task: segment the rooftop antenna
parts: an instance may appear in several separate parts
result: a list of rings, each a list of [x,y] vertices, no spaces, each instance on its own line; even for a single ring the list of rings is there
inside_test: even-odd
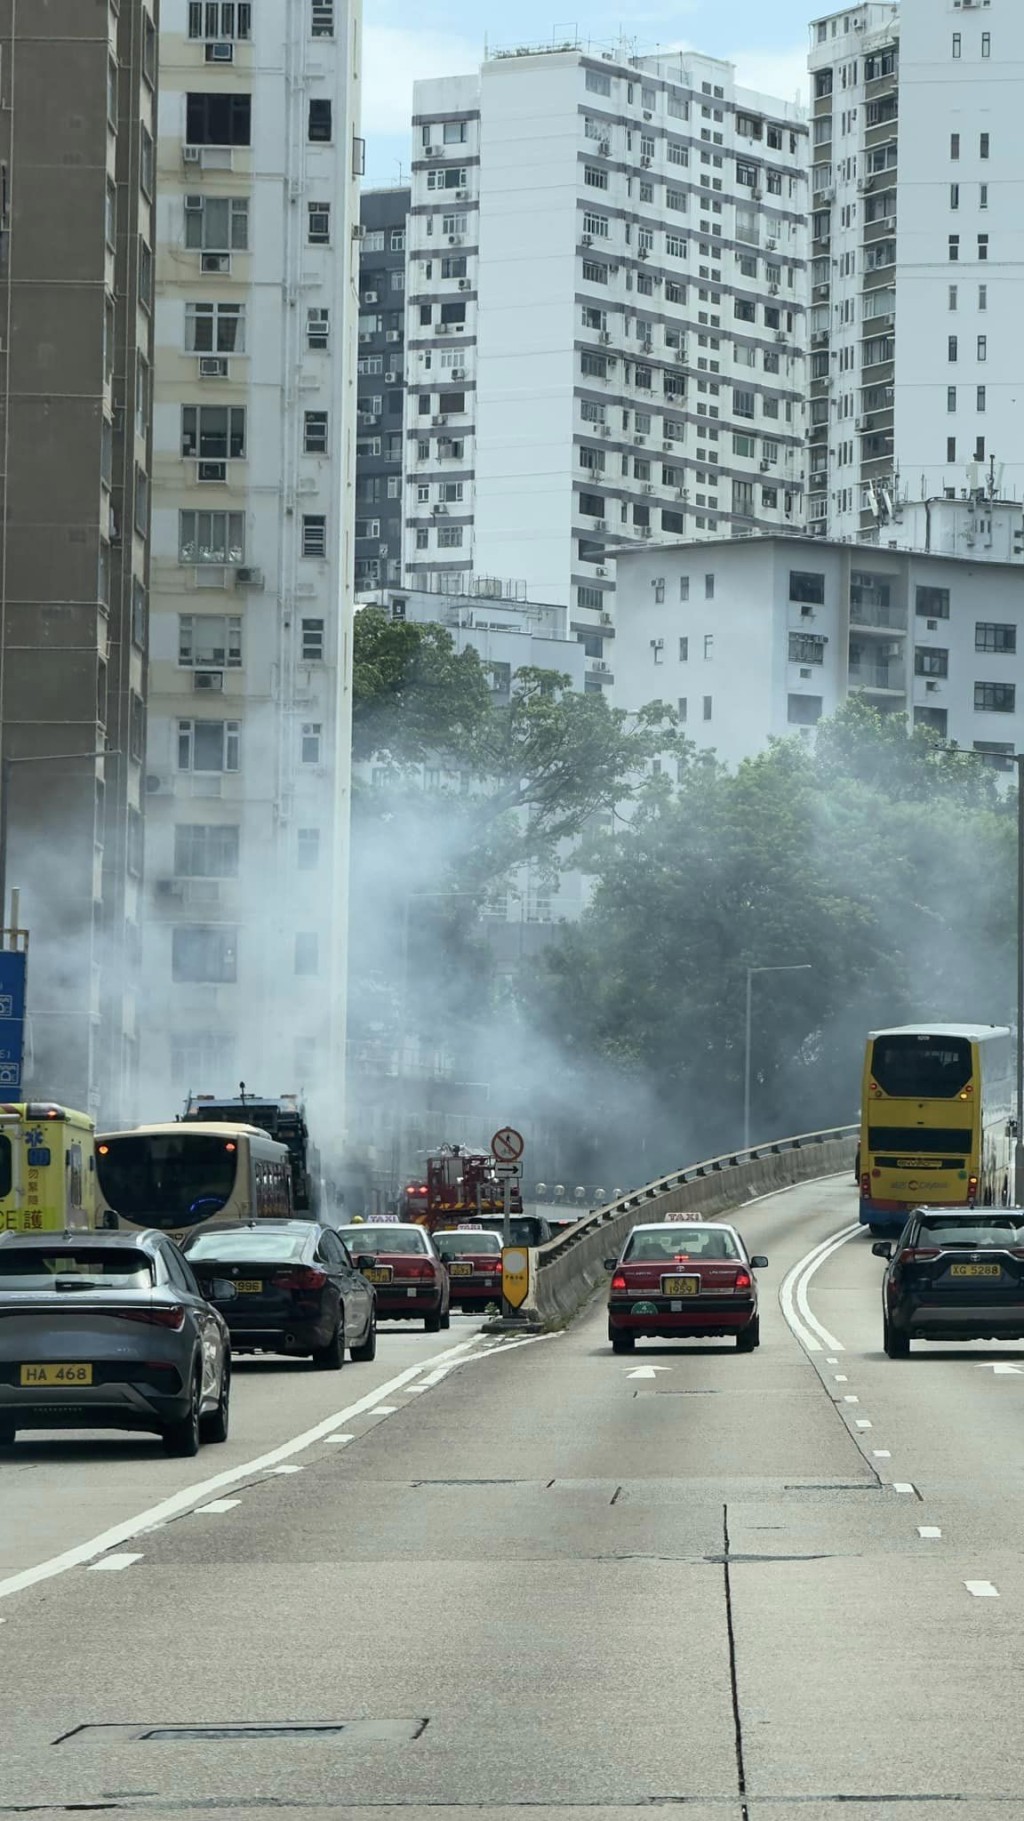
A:
[[[240,1099],[243,1106],[246,1104],[246,1085],[244,1081],[241,1081],[239,1085],[240,1087]]]

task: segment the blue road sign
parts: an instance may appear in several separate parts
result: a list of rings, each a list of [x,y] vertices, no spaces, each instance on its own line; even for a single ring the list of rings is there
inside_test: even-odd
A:
[[[0,1090],[21,1089],[23,1068],[27,957],[24,952],[0,950]]]

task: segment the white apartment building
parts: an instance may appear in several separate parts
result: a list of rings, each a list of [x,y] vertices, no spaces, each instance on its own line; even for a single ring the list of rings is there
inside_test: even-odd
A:
[[[611,624],[614,547],[697,533],[725,535],[803,523],[808,141],[807,121],[795,106],[736,87],[732,65],[687,52],[640,59],[572,43],[493,54],[476,74],[417,83],[408,263],[406,584],[473,572],[522,577],[530,595],[569,606],[573,631],[600,637]]]
[[[979,507],[974,528],[979,547],[969,556],[939,554],[957,539],[960,502],[938,501],[932,507],[935,549],[929,551],[787,535],[677,545],[622,554],[617,563],[616,705],[632,710],[659,699],[677,709],[685,735],[732,766],[764,749],[770,737],[807,734],[851,694],[860,694],[877,709],[906,716],[961,746],[1005,765],[1024,740],[1024,580],[1020,556],[1005,560],[1021,515],[1014,504]]]
[[[900,4],[863,4],[815,21],[811,28],[813,174],[809,523],[820,534],[857,537],[888,525],[900,501],[970,496],[983,487],[1007,500],[1024,498],[1024,450],[1015,363],[1024,290],[1024,118],[1018,102],[1024,80],[1024,12],[1010,0],[900,0]]]
[[[166,1114],[189,1088],[230,1093],[241,1077],[261,1092],[305,1091],[341,1130],[345,1006],[358,227],[357,81],[360,23],[359,0],[295,0],[276,6],[163,0],[161,40],[150,680],[146,837],[149,908],[143,942],[148,995],[143,1033],[144,1112]]]

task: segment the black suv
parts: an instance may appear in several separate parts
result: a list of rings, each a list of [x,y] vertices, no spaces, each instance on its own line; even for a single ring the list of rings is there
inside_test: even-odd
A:
[[[912,1337],[931,1340],[1024,1339],[1024,1209],[949,1209],[921,1207],[911,1213],[898,1242],[878,1241],[871,1247],[874,1254],[890,1261],[883,1282],[883,1345],[889,1358],[907,1357]]]

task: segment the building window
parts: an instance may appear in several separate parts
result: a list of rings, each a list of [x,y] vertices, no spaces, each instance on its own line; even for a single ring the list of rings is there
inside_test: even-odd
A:
[[[189,92],[186,99],[186,141],[190,145],[229,146],[249,146],[251,142],[251,94],[235,92],[223,93]]]
[[[315,38],[333,38],[335,34],[335,0],[311,0],[311,35]]]
[[[320,830],[316,828],[298,828],[297,833],[297,870],[315,870],[319,863],[320,847]]]
[[[245,514],[238,512],[188,511],[179,512],[179,562],[200,565],[236,565],[244,562]]]
[[[688,703],[687,698],[677,698],[677,717],[680,723],[686,723],[688,716]]]
[[[948,463],[955,463],[957,458],[957,445],[955,436],[947,438],[947,451],[946,458]]]
[[[307,133],[308,141],[312,143],[330,143],[332,139],[332,101],[328,98],[310,98],[308,106],[308,122]]]
[[[752,390],[733,388],[733,411],[736,416],[749,419],[753,419],[755,411],[755,395]]]
[[[233,927],[214,925],[184,925],[175,927],[172,933],[172,978],[176,983],[234,983],[237,979],[237,930]]]
[[[685,602],[689,600],[690,596],[690,579],[689,575],[681,575],[679,578],[679,598],[681,602]]]
[[[787,701],[787,719],[790,724],[805,726],[814,725],[821,719],[823,710],[823,697],[819,696],[799,694],[789,694]]]
[[[975,649],[980,652],[1016,654],[1016,625],[1010,624],[979,622],[976,626]]]
[[[950,619],[950,592],[946,588],[918,585],[916,589],[915,611],[918,616],[939,619]]]
[[[106,191],[105,226],[105,236],[107,245],[110,249],[114,249],[116,245],[116,226],[117,200],[116,185],[108,179]]]
[[[326,517],[322,515],[304,515],[302,522],[302,557],[325,558],[327,554],[326,539]]]
[[[709,722],[712,718],[712,697],[709,695],[705,695],[702,700],[703,710],[702,717],[705,722]]]
[[[951,262],[957,262],[959,259],[959,235],[955,234],[951,234],[948,238],[948,257]]]
[[[794,602],[823,605],[825,597],[825,575],[820,573],[791,571],[789,579],[789,599]]]
[[[976,682],[974,688],[974,706],[976,711],[983,711],[1013,713],[1015,709],[1015,688],[1013,684],[989,682]]]
[[[948,710],[932,707],[915,707],[914,712],[914,727],[922,727],[931,731],[943,738],[947,738],[948,726]]]
[[[705,599],[713,599],[715,596],[715,577],[713,573],[707,573],[704,578],[704,591]]]
[[[954,385],[947,388],[947,413],[955,413],[957,409],[957,389]]]
[[[132,592],[132,642],[139,650],[145,650],[147,644],[148,626],[148,604],[146,590],[141,581],[134,580]]]
[[[239,768],[240,750],[240,723],[236,721],[213,721],[185,719],[177,721],[178,769],[182,771],[214,773],[237,772]]]
[[[301,762],[305,765],[315,766],[320,764],[322,748],[322,724],[316,723],[302,723],[300,752]]]
[[[308,226],[307,231],[307,242],[312,245],[329,245],[331,237],[331,206],[329,202],[318,202],[307,203]]]
[[[227,198],[191,193],[185,196],[185,244],[188,249],[224,254],[248,249],[249,198]]]
[[[954,211],[959,210],[960,202],[960,187],[958,183],[953,183],[950,187],[950,209]]]
[[[799,632],[790,632],[789,637],[789,661],[801,665],[824,664],[825,637]]]
[[[947,357],[950,363],[955,363],[958,359],[958,339],[956,335],[952,335],[947,338]]]
[[[960,59],[962,51],[962,35],[959,31],[952,34],[952,56],[954,60]]]
[[[983,132],[980,134],[979,149],[979,155],[982,160],[988,160],[990,156],[990,132]]]
[[[328,413],[324,411],[305,411],[304,416],[303,439],[304,453],[315,455],[328,455]]]
[[[311,619],[303,618],[301,624],[301,656],[303,662],[323,662],[325,654],[325,621],[321,619]]]
[[[147,311],[151,310],[153,297],[153,256],[151,248],[141,239],[138,244],[138,292],[140,302]]]
[[[317,307],[307,309],[307,347],[312,351],[327,350],[329,346],[330,320],[330,309]]]
[[[927,678],[948,678],[948,648],[929,648],[925,647],[915,650],[915,674]]]
[[[984,30],[981,34],[981,58],[986,59],[990,58],[991,40],[991,33]]]
[[[182,430],[181,453],[184,458],[197,458],[201,461],[222,461],[228,458],[239,459],[245,457],[245,407],[207,405],[184,405],[182,409]]]
[[[463,544],[463,532],[464,528],[460,525],[439,525],[438,530],[438,549],[450,549],[461,548]]]
[[[976,356],[979,363],[983,363],[987,361],[987,336],[981,334],[977,339],[977,343]]]
[[[1015,746],[1013,742],[973,741],[973,751],[984,756],[993,768],[1002,771],[1014,771],[1014,762]]]
[[[204,824],[178,824],[175,829],[174,873],[181,877],[212,878],[231,878],[239,876],[239,829],[238,825]]]
[[[950,136],[950,157],[952,161],[958,161],[960,157],[960,133],[953,132]]]
[[[650,641],[653,662],[656,666],[664,663],[664,638],[655,638]]]
[[[251,0],[190,0],[188,37],[192,40],[223,41],[249,41],[251,37]]]
[[[242,353],[245,347],[245,305],[236,303],[187,302],[185,320],[185,347],[187,352],[200,353]]]
[[[179,666],[186,668],[240,668],[242,664],[242,621],[240,616],[179,614]]]

